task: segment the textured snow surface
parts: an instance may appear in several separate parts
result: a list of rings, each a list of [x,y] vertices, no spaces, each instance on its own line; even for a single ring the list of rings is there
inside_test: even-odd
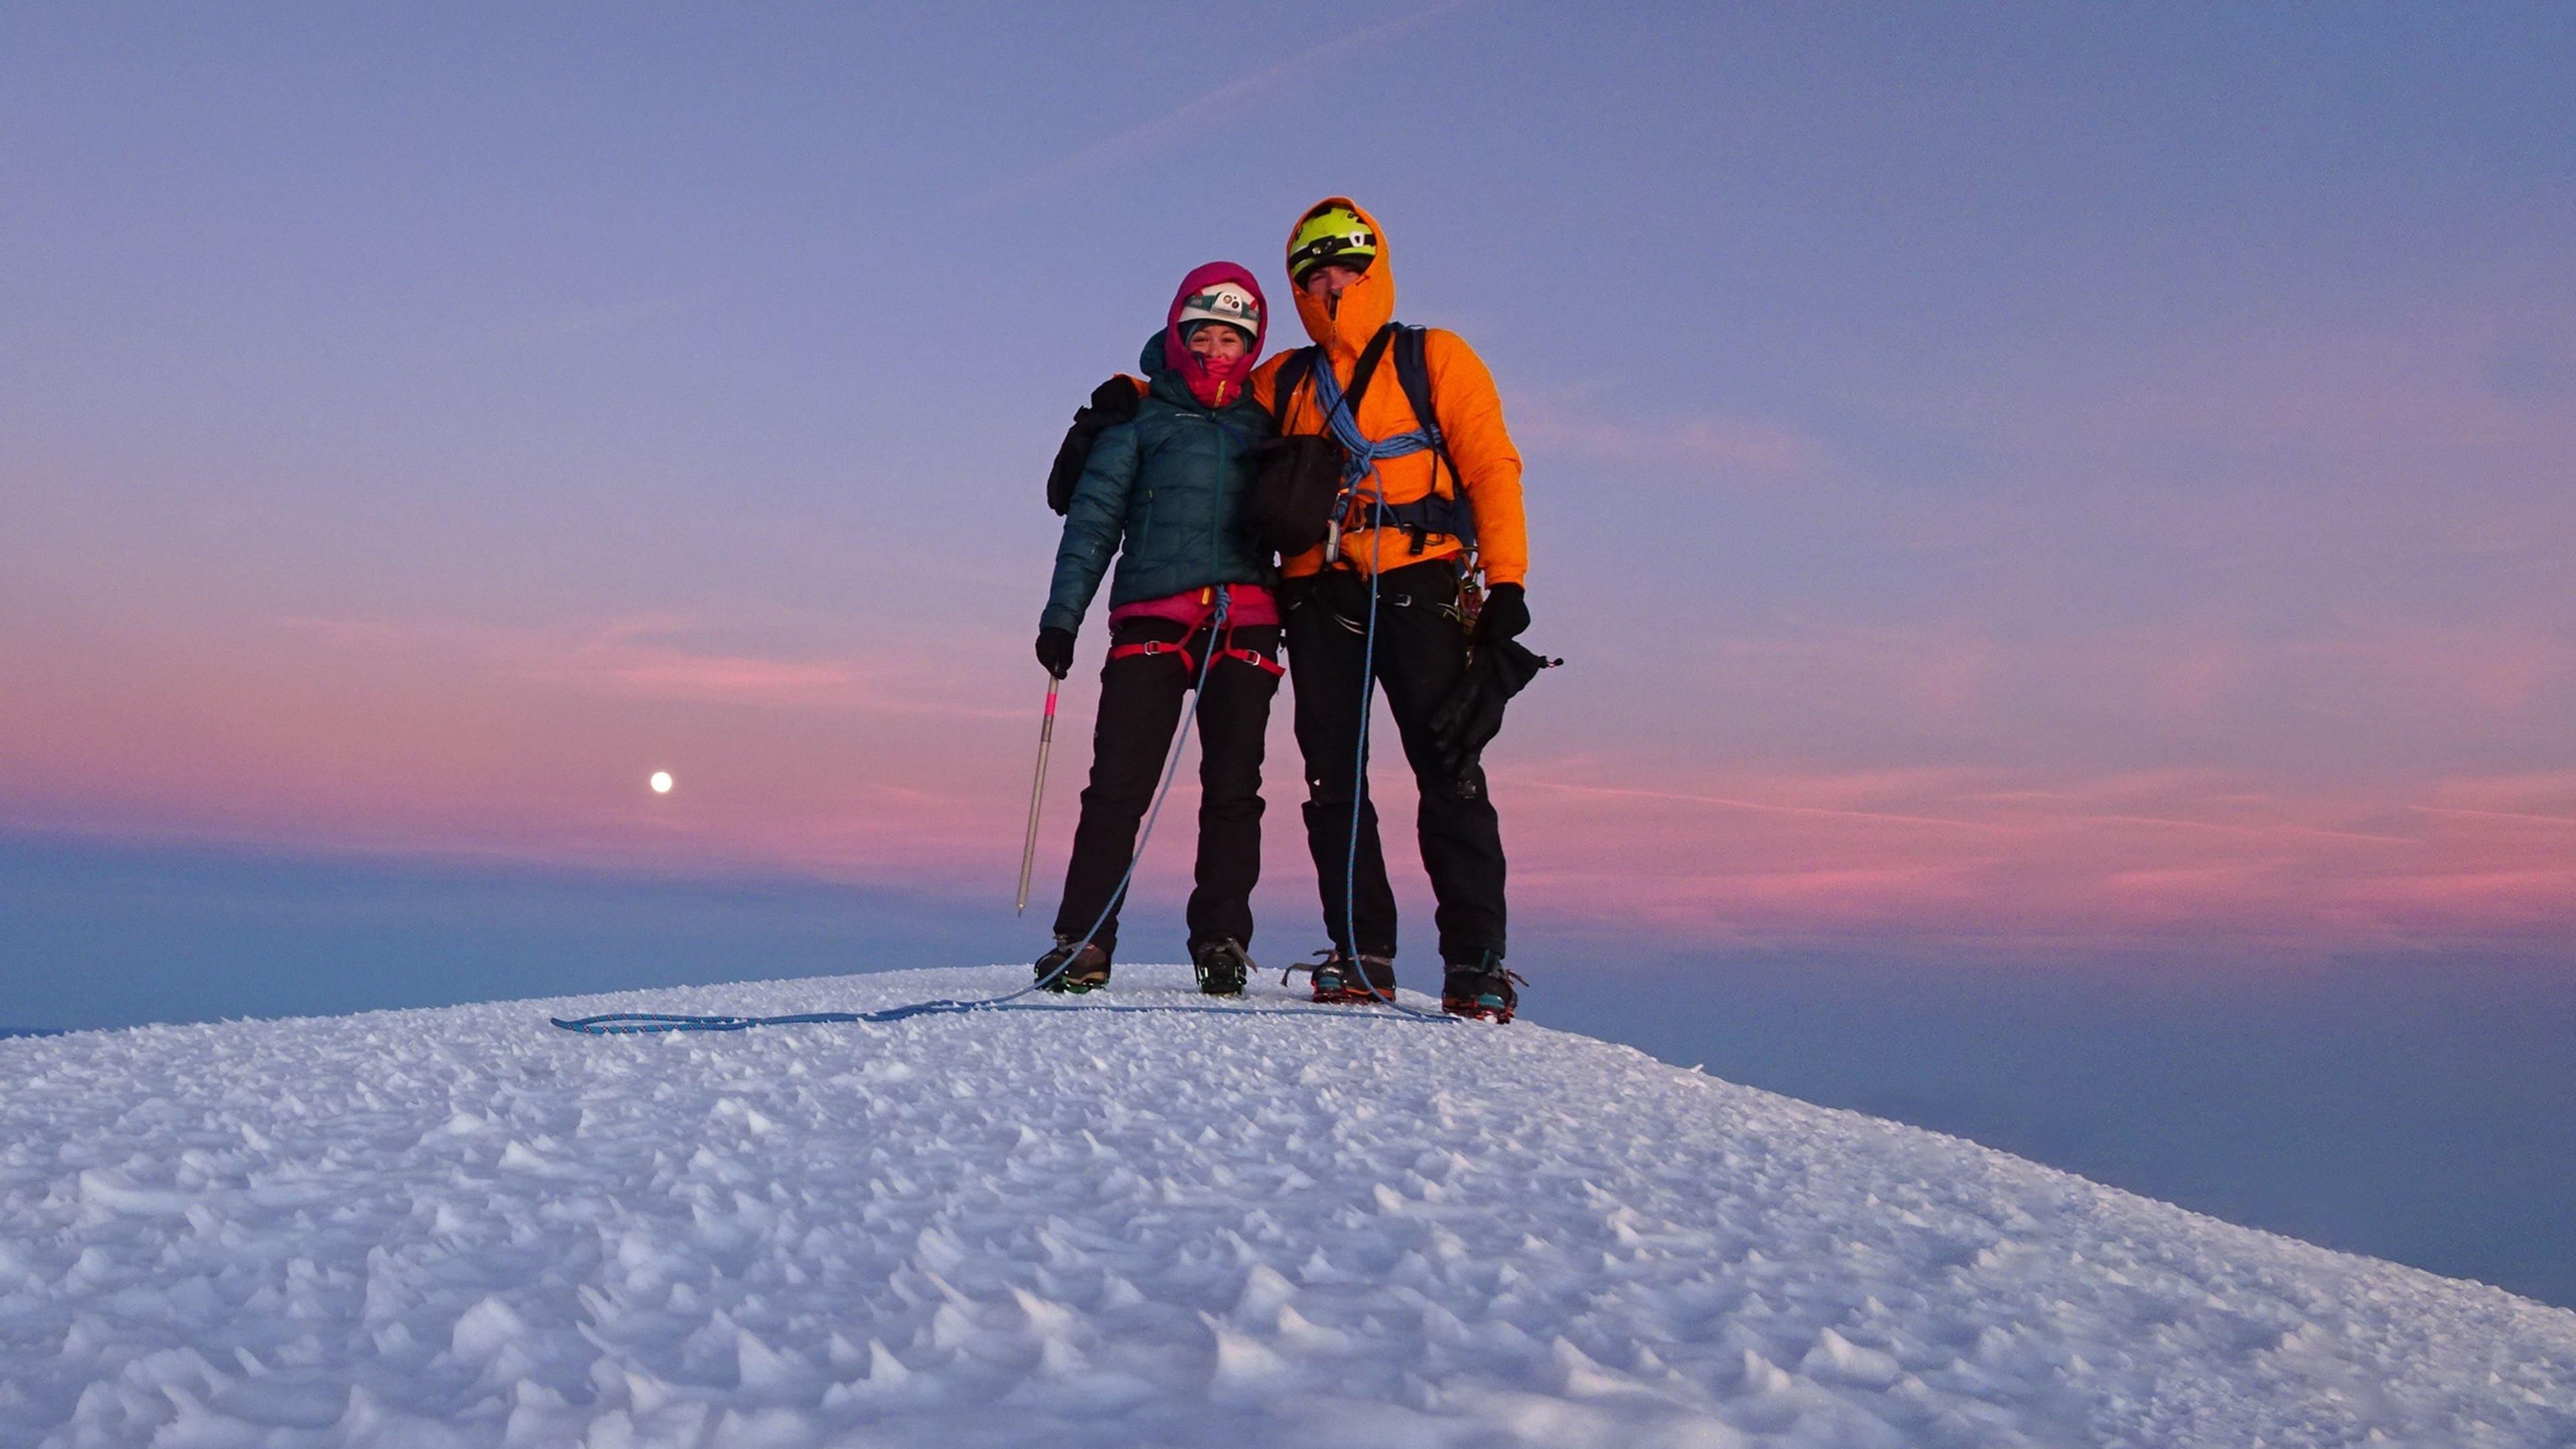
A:
[[[548,1010],[843,1010],[1018,984],[1025,969],[992,967],[279,1022],[161,1028],[0,1043],[0,1445],[224,1446],[1333,1445],[1337,1446],[2540,1445],[2576,1444],[2576,1316],[2492,1290],[2231,1226],[1941,1136],[1738,1087],[1526,1022],[1502,1029],[1372,1019],[1021,1013],[661,1038],[578,1038],[547,1026]],[[1121,967],[1111,1000],[1193,1002],[1179,968]]]

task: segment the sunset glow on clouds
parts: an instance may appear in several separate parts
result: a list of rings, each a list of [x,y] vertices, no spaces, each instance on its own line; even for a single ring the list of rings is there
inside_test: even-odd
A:
[[[0,20],[0,184],[0,827],[708,872],[770,871],[934,892],[1003,892],[1015,868],[1041,680],[1027,650],[1056,534],[1037,487],[1072,406],[1133,353],[1187,265],[1234,255],[1274,288],[1285,219],[1326,189],[1361,195],[1388,224],[1406,320],[1454,326],[1492,363],[1529,470],[1536,645],[1571,662],[1533,685],[1492,757],[1522,920],[1653,929],[1683,943],[1847,945],[1988,959],[2188,950],[2276,960],[2377,948],[2509,950],[2563,963],[2576,910],[2576,228],[2542,36],[2281,16],[2031,15],[1824,32],[1763,13],[1632,16],[1571,31],[1505,5],[1311,27],[1235,15],[1053,39],[1043,65],[952,17],[889,41],[844,18],[798,28],[640,21],[626,51],[534,14],[461,48],[392,42],[345,17],[285,36],[247,20]],[[1390,145],[1316,164],[1272,143],[1317,75],[1384,92]],[[1061,863],[1086,754],[1097,612],[1059,734],[1042,878]],[[1272,741],[1269,901],[1304,889],[1284,708]],[[656,77],[700,69],[713,100],[674,111]],[[1177,895],[1187,848],[1159,840],[1146,888]],[[2140,53],[2164,57],[2113,96],[2086,78]],[[1376,775],[1391,822],[1411,809],[1389,750]]]
[[[1562,798],[1532,801],[1554,847],[1529,887],[1561,899],[1643,912],[1678,935],[1743,943],[1906,939],[2024,953],[2160,946],[2197,950],[2224,944],[2303,959],[2321,952],[2463,941],[2543,943],[2576,922],[2576,813],[2544,814],[2576,805],[2576,778],[2448,782],[2432,798],[2506,796],[2523,809],[2474,815],[2449,806],[2367,799],[2282,798],[2227,779],[2139,778],[2057,783],[1994,778],[1717,780],[1710,794],[1514,780],[1523,792]]]
[[[13,712],[0,736],[0,806],[13,822],[97,831],[451,852],[667,870],[759,870],[947,890],[1004,881],[1015,864],[1032,715],[1016,671],[957,663],[1000,646],[934,640],[879,656],[771,658],[710,650],[684,620],[627,620],[584,630],[433,629],[293,620],[277,622],[259,650],[189,656],[48,685],[48,712]],[[2474,942],[2487,949],[2544,947],[2576,927],[2576,772],[2410,773],[2362,782],[2337,768],[2105,768],[2075,740],[2055,740],[2046,763],[1907,764],[1901,738],[1878,744],[1879,765],[1855,769],[1833,725],[1805,761],[1774,738],[1754,769],[1713,744],[1702,762],[1622,756],[1601,721],[1645,718],[1645,700],[1603,701],[1571,670],[1533,686],[1522,740],[1494,752],[1523,915],[1566,924],[1592,920],[1714,945],[1876,943],[2024,956],[2149,948],[2289,955]],[[2068,664],[2015,652],[1862,639],[1821,650],[1746,643],[1720,653],[1733,701],[1710,718],[1769,717],[1803,699],[1817,721],[1870,701],[1914,720],[1919,740],[1969,738],[1983,699],[2039,699],[2016,675]],[[2563,709],[2576,667],[2546,650],[2509,668],[2436,639],[2308,651],[2306,683],[2340,678],[2346,693],[2321,708],[2392,708],[2428,681],[2487,680],[2398,721],[2417,731],[2449,712],[2458,743],[2502,722]],[[2055,688],[2187,722],[2219,713],[2222,696],[2284,663],[2251,656],[2208,666],[2154,654],[2066,669]],[[1284,770],[1273,775],[1272,876],[1306,879]],[[1086,750],[1077,722],[1059,758],[1048,844],[1061,850]],[[1187,850],[1166,846],[1147,870],[1148,890],[1185,884]],[[21,634],[6,658],[15,679],[44,679]],[[1388,818],[1409,819],[1407,792],[1381,767]],[[680,782],[668,799],[647,794],[644,775],[666,767]],[[1088,680],[1076,677],[1066,718],[1087,719]],[[2049,729],[2081,727],[2062,697]],[[63,651],[94,663],[116,654],[93,646]],[[1593,748],[1544,754],[1569,737]]]

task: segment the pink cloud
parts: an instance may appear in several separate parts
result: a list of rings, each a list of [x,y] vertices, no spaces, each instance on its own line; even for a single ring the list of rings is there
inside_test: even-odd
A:
[[[2435,793],[2435,803],[2420,807],[2556,822],[2576,823],[2576,771],[2547,771],[2448,780]]]
[[[901,643],[859,656],[799,658],[740,653],[707,646],[705,626],[685,615],[643,615],[597,624],[520,627],[429,621],[294,619],[286,623],[352,658],[439,660],[450,666],[607,693],[771,707],[993,715],[991,708],[961,703],[942,684],[959,642],[927,627],[908,631]]]
[[[928,878],[986,851],[996,822],[1025,807],[982,763],[1018,751],[1027,711],[999,708],[989,679],[950,668],[936,639],[908,638],[882,652],[795,658],[711,647],[682,619],[635,619],[603,625],[509,628],[436,622],[300,621],[263,627],[237,620],[144,633],[104,623],[15,633],[0,642],[0,665],[43,709],[0,711],[0,816],[11,823],[659,866],[767,866],[847,877]],[[657,799],[642,784],[653,768],[673,769],[681,788]]]
[[[2545,760],[2562,746],[2576,709],[2576,648],[2537,625],[2430,627],[2349,619],[2298,636],[2258,639],[2197,621],[2100,633],[2046,630],[2038,620],[2011,634],[1963,621],[1857,625],[1791,620],[1769,629],[1665,648],[1652,671],[1612,683],[1638,695],[1619,715],[1618,750],[1687,760],[1753,760],[1839,776],[1907,761],[2048,764],[2067,779],[2121,780],[2123,760],[2219,762],[2252,792],[2269,782],[2309,789],[2335,779],[2374,789],[2425,784],[2436,762]],[[1599,709],[1562,710],[1554,690],[1532,693],[1520,739],[1554,758],[1577,756],[1599,738]]]
[[[1673,708],[1680,680],[1649,710],[1607,695],[1582,698],[1581,750],[1549,752],[1552,680],[1492,757],[1523,918],[1646,926],[1692,942],[1935,948],[2015,956],[2098,949],[2239,950],[2292,958],[2364,946],[2576,940],[2576,772],[2435,766],[2423,742],[2548,739],[2559,657],[2508,637],[2500,650],[2543,662],[2530,685],[2467,701],[2406,699],[2454,642],[2432,634],[2277,647],[2142,633],[2102,650],[2089,672],[2074,642],[2031,650],[1932,628],[1812,635],[1721,651],[1728,709]],[[1015,864],[1034,721],[1024,662],[988,641],[907,637],[868,651],[738,644],[677,616],[525,627],[345,620],[148,633],[98,621],[42,624],[0,638],[0,663],[30,709],[0,710],[0,814],[12,822],[688,869],[759,868],[891,883],[1006,885]],[[2368,769],[2286,770],[2232,735],[2240,691],[2283,678],[2408,726]],[[2114,721],[2163,709],[2222,741],[2226,766],[2123,764],[2151,753],[2063,723],[2079,705]],[[1083,763],[1079,725],[1059,745],[1044,859],[1061,864]],[[1290,770],[1273,767],[1273,882],[1305,880]],[[2235,658],[2189,709],[2163,699],[2169,659]],[[1376,777],[1395,855],[1410,878],[1406,790],[1389,749]],[[1166,892],[1187,872],[1187,784],[1147,880]],[[1843,707],[1875,732],[1826,741],[1813,725]],[[1063,717],[1088,722],[1090,680],[1076,676]],[[642,788],[655,767],[680,776],[667,799]],[[1646,721],[1673,721],[1675,748],[1639,735]],[[1757,726],[1783,733],[1755,749],[1728,732]],[[1282,710],[1274,759],[1293,761]],[[1605,737],[1603,710],[1631,723]]]
[[[1523,847],[1514,865],[1524,907],[1564,915],[1644,919],[1711,939],[1814,943],[1865,937],[1972,944],[2013,954],[2078,941],[2099,947],[2255,942],[2291,956],[2402,942],[2420,944],[2576,931],[2576,855],[2565,838],[2537,839],[2528,821],[2410,812],[2367,793],[2261,791],[2218,771],[2034,779],[2010,771],[1926,773],[1910,779],[1736,773],[1702,780],[1700,790],[1649,790],[1557,780],[1551,770],[1506,771],[1495,786]],[[2477,790],[2475,781],[2427,784],[2428,796]]]

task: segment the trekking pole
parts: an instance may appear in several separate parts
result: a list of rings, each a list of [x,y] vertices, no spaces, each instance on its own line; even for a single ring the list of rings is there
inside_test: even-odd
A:
[[[1056,718],[1060,678],[1051,674],[1044,709],[1023,855],[1018,882],[1015,915],[1024,912],[1028,897],[1053,726]]]

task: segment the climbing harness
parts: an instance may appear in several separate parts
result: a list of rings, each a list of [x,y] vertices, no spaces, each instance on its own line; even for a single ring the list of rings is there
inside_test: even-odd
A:
[[[1437,421],[1428,372],[1426,330],[1390,321],[1370,340],[1355,362],[1347,397],[1329,366],[1319,366],[1320,346],[1289,352],[1274,381],[1274,417],[1283,431],[1295,393],[1313,375],[1315,404],[1346,456],[1343,488],[1332,501],[1326,519],[1328,562],[1339,557],[1339,538],[1364,500],[1354,496],[1353,487],[1381,459],[1406,456],[1429,449],[1434,455],[1430,490],[1421,498],[1400,502],[1374,501],[1371,527],[1394,527],[1408,535],[1408,555],[1421,556],[1431,536],[1449,536],[1471,550],[1477,541],[1472,512],[1460,485],[1461,475]],[[1379,361],[1391,350],[1398,382],[1417,423],[1416,429],[1371,443],[1360,433],[1356,421],[1360,403],[1376,374]],[[1451,483],[1443,493],[1440,480],[1444,466]]]
[[[1204,683],[1203,667],[1195,663],[1187,642],[1206,630],[1213,657],[1248,664],[1278,679],[1286,670],[1278,661],[1257,651],[1233,645],[1235,625],[1222,617],[1221,606],[1211,599],[1211,611],[1188,624],[1181,641],[1146,640],[1113,646],[1106,655],[1110,662],[1133,657],[1176,656],[1187,671],[1199,676]],[[1213,595],[1223,592],[1225,585],[1206,591]]]
[[[1110,660],[1168,654],[1177,656],[1186,670],[1197,672],[1185,643],[1150,640],[1115,646],[1107,655]],[[1284,675],[1284,665],[1254,650],[1231,647],[1231,629],[1228,629],[1222,646],[1213,651],[1213,657],[1227,659],[1252,665],[1275,678]]]

